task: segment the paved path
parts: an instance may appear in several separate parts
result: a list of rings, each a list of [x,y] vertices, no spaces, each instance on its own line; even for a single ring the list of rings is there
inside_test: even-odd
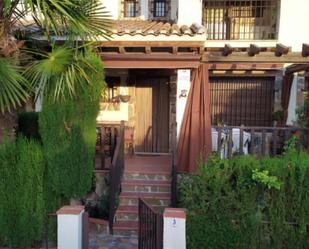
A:
[[[137,237],[126,237],[112,236],[105,233],[98,233],[91,231],[90,235],[89,236],[89,242],[90,246],[89,249],[137,249],[138,247],[138,241]]]

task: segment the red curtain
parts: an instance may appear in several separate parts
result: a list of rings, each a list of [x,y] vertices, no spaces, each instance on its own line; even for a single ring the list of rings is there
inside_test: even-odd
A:
[[[200,160],[208,161],[206,160],[211,153],[211,129],[210,106],[209,76],[207,64],[202,64],[198,69],[194,69],[192,79],[191,87],[188,98],[181,128],[178,146],[178,172],[186,173],[189,172],[191,173],[196,172]]]
[[[286,123],[288,115],[288,110],[290,98],[290,95],[293,82],[294,76],[294,74],[292,73],[287,73],[284,75],[282,89],[282,94],[281,103],[283,111],[284,117],[283,122]]]

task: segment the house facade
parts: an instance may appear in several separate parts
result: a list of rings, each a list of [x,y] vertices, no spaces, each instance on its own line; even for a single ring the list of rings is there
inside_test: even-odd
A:
[[[105,65],[106,80],[109,86],[107,101],[104,102],[97,122],[117,122],[125,120],[133,135],[134,151],[144,153],[169,153],[173,148],[173,130],[176,129],[178,140],[189,93],[193,72],[202,64],[208,66],[211,109],[210,112],[212,125],[223,124],[237,126],[273,126],[274,113],[282,111],[282,95],[285,73],[288,67],[295,64],[305,64],[309,61],[305,53],[309,39],[309,33],[305,31],[304,25],[309,17],[306,12],[309,8],[309,3],[305,0],[290,1],[282,0],[247,1],[243,0],[190,0],[106,0],[102,2],[115,20],[111,33],[112,41],[101,41],[98,47]],[[292,125],[296,124],[296,107],[302,103],[304,92],[308,84],[305,70],[299,69],[294,75],[289,98],[287,124]],[[126,96],[126,101],[120,100]]]

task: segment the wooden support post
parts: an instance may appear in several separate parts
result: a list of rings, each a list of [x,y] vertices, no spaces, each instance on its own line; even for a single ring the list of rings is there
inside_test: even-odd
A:
[[[232,139],[233,133],[233,129],[231,128],[229,129],[228,138],[228,158],[231,158],[232,156],[232,149],[233,143],[232,145],[233,141]]]
[[[244,131],[242,127],[241,126],[240,131],[239,136],[240,134],[239,141],[239,154],[242,155],[243,155],[243,143],[244,139],[243,141]]]
[[[278,130],[276,129],[274,129],[273,133],[272,137],[273,135],[273,156],[276,156],[277,154],[277,141],[278,137],[277,139],[278,134]]]
[[[250,154],[252,154],[253,156],[254,152],[253,142],[252,142],[254,137],[255,131],[254,129],[251,129],[250,133],[251,139]]]
[[[262,156],[265,156],[266,152],[266,132],[264,128],[262,131]]]

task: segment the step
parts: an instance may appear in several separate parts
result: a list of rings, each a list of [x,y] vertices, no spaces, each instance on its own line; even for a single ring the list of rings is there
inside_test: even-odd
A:
[[[123,176],[123,179],[126,180],[147,180],[164,181],[170,181],[171,179],[171,174],[167,173],[150,172],[144,173],[145,172],[135,173],[125,172]]]
[[[114,224],[113,229],[114,235],[131,236],[133,235],[137,236],[138,234],[138,221],[116,221]]]
[[[141,198],[145,199],[149,205],[156,206],[169,206],[171,203],[171,194],[169,193],[147,193],[139,192],[141,193],[135,192],[122,192],[119,197],[120,199],[120,206],[137,206],[138,204],[138,199]]]
[[[153,192],[170,193],[171,189],[171,184],[170,180],[164,180],[166,181],[158,180],[124,180],[122,183],[122,190],[125,192]]]
[[[116,220],[119,221],[137,221],[138,219],[138,206],[120,206],[117,208],[116,215]]]

